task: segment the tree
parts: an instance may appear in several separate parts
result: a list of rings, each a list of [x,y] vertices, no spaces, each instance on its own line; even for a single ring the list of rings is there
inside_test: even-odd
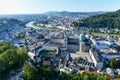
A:
[[[37,70],[34,66],[30,66],[29,64],[25,64],[23,68],[25,76],[27,80],[40,80],[38,78],[40,77],[36,75],[38,75]]]
[[[13,70],[17,69],[23,66],[24,62],[28,59],[28,56],[26,51],[17,49],[15,46],[11,45],[8,43],[0,43],[0,50],[4,45],[4,49],[0,52],[2,52],[0,55],[0,80],[4,79],[8,77],[10,71]],[[4,78],[3,76],[4,74]]]
[[[48,67],[41,66],[35,67],[37,66],[32,66],[28,64],[25,64],[23,68],[23,69],[25,73],[24,72],[25,79],[30,80],[56,80],[58,76],[58,75],[57,71],[54,70]]]
[[[60,76],[60,80],[72,80],[72,74],[67,74],[62,72]]]
[[[117,69],[115,68],[120,68],[120,61],[118,59],[118,61],[114,58],[109,62],[109,66],[112,68]]]

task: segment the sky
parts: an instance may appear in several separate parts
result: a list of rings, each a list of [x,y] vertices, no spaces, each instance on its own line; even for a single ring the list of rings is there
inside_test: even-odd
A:
[[[78,12],[84,12],[99,11],[115,11],[119,9],[120,9],[120,0],[0,0],[0,14],[24,14],[41,13],[49,11],[63,11]]]

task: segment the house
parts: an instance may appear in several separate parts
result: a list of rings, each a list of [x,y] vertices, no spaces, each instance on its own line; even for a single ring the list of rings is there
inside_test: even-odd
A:
[[[89,52],[90,55],[94,64],[97,69],[97,70],[101,70],[102,69],[104,64],[102,58],[101,54],[97,52],[93,51],[95,50],[90,49]]]

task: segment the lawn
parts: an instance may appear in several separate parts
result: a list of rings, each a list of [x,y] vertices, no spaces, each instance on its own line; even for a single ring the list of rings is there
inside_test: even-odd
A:
[[[100,32],[91,32],[91,34],[103,36],[108,35],[112,36],[114,38],[118,38],[120,35],[120,34],[107,33],[107,34]]]
[[[40,51],[40,53],[45,54],[49,54],[53,55],[56,54],[57,50],[56,49],[54,50],[44,50]]]

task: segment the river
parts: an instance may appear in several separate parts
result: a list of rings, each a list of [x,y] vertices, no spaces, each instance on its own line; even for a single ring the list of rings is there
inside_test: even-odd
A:
[[[27,22],[26,27],[29,27],[37,29],[41,29],[41,28],[33,25],[33,23],[37,22],[36,21],[32,21],[28,23]]]

